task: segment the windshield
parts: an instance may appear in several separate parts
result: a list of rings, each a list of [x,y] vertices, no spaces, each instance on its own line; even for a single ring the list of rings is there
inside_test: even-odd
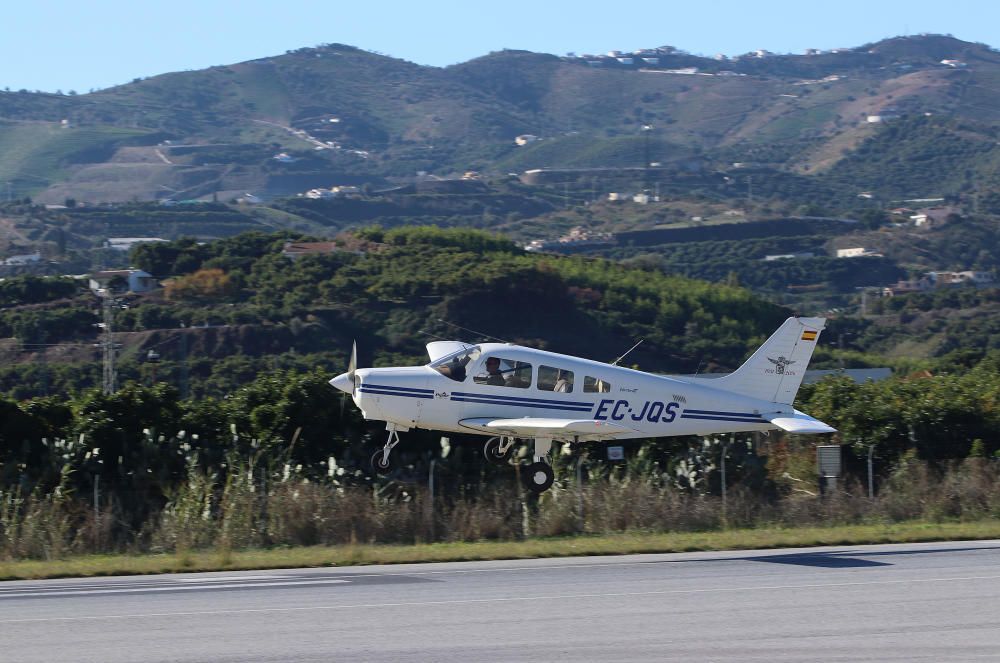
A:
[[[471,346],[440,358],[429,364],[429,366],[437,370],[445,376],[457,381],[463,381],[466,377],[466,366],[477,359],[481,352],[479,346]]]

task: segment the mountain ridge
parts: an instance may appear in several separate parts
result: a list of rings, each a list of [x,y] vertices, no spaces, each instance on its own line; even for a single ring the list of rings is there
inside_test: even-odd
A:
[[[867,116],[914,116],[928,113],[971,123],[986,136],[1000,123],[1000,54],[992,48],[941,35],[892,38],[850,49],[804,55],[750,54],[722,60],[693,55],[665,47],[616,56],[569,57],[515,50],[498,51],[447,68],[422,65],[341,44],[330,44],[203,70],[165,73],[83,95],[34,94],[25,91],[0,93],[0,181],[9,182],[13,195],[29,195],[50,204],[70,197],[89,202],[239,195],[247,191],[264,198],[291,194],[327,181],[327,187],[350,177],[379,186],[414,179],[420,171],[446,177],[473,170],[496,176],[516,169],[642,165],[644,160],[668,161],[677,154],[698,155],[708,168],[728,167],[731,162],[761,161],[785,171],[808,175],[829,170],[881,130]],[[513,139],[525,133],[543,139],[519,148]],[[292,155],[286,162],[274,162],[280,152]]]

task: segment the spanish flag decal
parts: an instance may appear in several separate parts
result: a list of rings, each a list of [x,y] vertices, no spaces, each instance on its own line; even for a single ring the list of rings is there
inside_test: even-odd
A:
[[[815,341],[817,337],[818,332],[814,330],[804,330],[800,340],[809,341]]]

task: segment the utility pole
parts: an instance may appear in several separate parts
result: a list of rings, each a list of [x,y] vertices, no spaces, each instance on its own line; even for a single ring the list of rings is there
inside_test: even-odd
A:
[[[873,443],[868,446],[867,464],[868,480],[868,496],[870,500],[874,499],[873,461],[873,455],[875,448],[875,444]]]
[[[117,390],[117,375],[115,361],[116,351],[113,338],[113,312],[117,302],[109,291],[103,299],[103,321],[104,331],[102,343],[103,353],[103,376],[102,385],[104,395],[114,394]]]
[[[747,198],[748,212],[750,207],[753,203],[752,182],[752,176],[748,175],[747,178]]]
[[[650,141],[650,134],[652,130],[652,125],[643,125],[642,130],[644,137],[644,162],[643,166],[644,170],[644,189],[647,194],[650,187],[650,180],[651,176],[650,169],[651,160]]]

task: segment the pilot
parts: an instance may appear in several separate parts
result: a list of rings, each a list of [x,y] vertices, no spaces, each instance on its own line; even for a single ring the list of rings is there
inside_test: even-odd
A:
[[[459,362],[457,357],[448,364],[438,368],[439,372],[452,379],[460,382],[465,380],[466,374],[465,365]]]
[[[488,385],[497,386],[505,386],[505,380],[500,370],[500,360],[496,357],[489,357],[486,361],[486,367],[488,375],[484,383]]]

